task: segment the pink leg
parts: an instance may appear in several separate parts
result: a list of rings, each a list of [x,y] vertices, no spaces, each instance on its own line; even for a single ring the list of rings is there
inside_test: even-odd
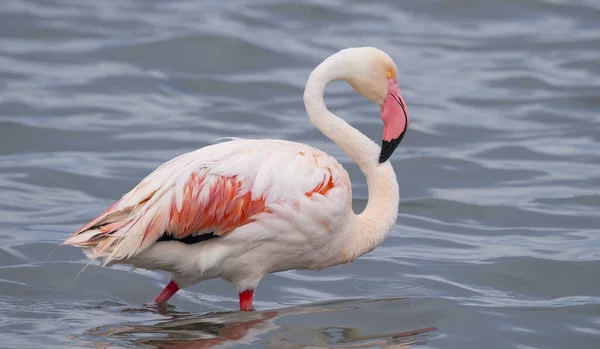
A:
[[[178,285],[173,281],[170,281],[166,286],[156,297],[154,301],[157,303],[166,303],[179,289]]]
[[[246,290],[238,294],[239,295],[240,311],[253,311],[254,309],[252,304],[253,300],[253,298],[254,290]]]

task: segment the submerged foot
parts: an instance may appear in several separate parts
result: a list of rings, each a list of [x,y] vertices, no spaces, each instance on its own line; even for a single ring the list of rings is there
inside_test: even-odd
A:
[[[166,303],[179,289],[179,287],[174,281],[170,281],[165,287],[156,297],[154,300],[157,303]]]
[[[253,298],[254,290],[246,290],[240,293],[239,292],[239,297],[240,311],[253,311],[255,310],[252,303],[253,303]]]

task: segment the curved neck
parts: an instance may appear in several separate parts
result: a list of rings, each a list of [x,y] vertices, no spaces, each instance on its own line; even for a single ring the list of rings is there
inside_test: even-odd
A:
[[[371,251],[379,245],[391,230],[395,224],[397,218],[399,199],[398,185],[394,171],[389,161],[379,164],[378,159],[381,148],[369,138],[327,109],[324,102],[324,92],[327,85],[331,82],[337,80],[345,80],[349,72],[345,70],[352,65],[344,63],[345,57],[338,54],[330,57],[318,66],[310,75],[305,88],[304,97],[305,108],[311,121],[323,134],[334,142],[351,158],[356,162],[366,177],[369,192],[367,206],[361,214],[354,216],[348,226],[350,235],[344,250],[341,262],[346,262]]]

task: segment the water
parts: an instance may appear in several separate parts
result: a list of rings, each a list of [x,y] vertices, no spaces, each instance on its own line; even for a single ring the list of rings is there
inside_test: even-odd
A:
[[[502,348],[596,348],[600,347],[600,85],[600,3],[591,0],[425,1],[149,1],[5,0],[0,5],[0,347],[5,348],[206,348],[216,345],[260,348],[357,347]],[[64,246],[43,261],[68,234],[112,203],[162,162],[224,136],[281,138],[315,145],[337,157],[351,174],[357,211],[366,205],[367,187],[356,165],[307,122],[301,96],[307,74],[324,58],[342,47],[372,45],[386,50],[396,61],[400,70],[400,85],[413,118],[410,130],[392,159],[401,185],[401,206],[396,228],[380,248],[350,264],[315,272],[293,271],[267,276],[257,290],[257,313],[238,314],[235,290],[225,281],[211,280],[180,292],[166,308],[148,304],[169,279],[165,273],[91,266],[75,280],[86,261],[79,249]],[[329,106],[372,138],[379,139],[381,130],[377,107],[359,98],[346,84],[336,83],[329,87],[326,98]]]

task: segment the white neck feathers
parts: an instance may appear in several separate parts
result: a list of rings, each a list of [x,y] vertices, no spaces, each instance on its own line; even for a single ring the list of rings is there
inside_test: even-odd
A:
[[[304,97],[305,108],[312,123],[326,136],[334,142],[351,158],[356,162],[366,177],[369,192],[367,206],[362,213],[353,217],[356,221],[349,224],[350,233],[347,245],[344,250],[343,262],[347,262],[373,250],[380,244],[394,226],[397,218],[399,199],[399,191],[395,173],[389,161],[379,164],[378,160],[380,149],[378,145],[362,133],[328,110],[323,99],[326,86],[334,80],[346,80],[351,77],[352,57],[349,51],[342,51],[324,60],[310,75],[305,88]]]

